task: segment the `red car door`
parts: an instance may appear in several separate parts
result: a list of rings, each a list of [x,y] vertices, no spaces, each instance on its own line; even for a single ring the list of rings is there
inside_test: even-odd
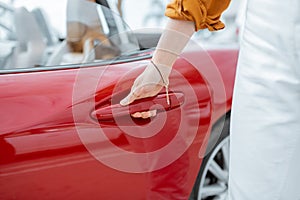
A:
[[[66,13],[67,34],[65,40],[52,46],[42,45],[44,53],[38,48],[32,51],[31,47],[37,47],[32,27],[39,24],[24,22],[24,15],[33,20],[32,12],[23,8],[18,9],[15,18],[16,39],[0,68],[0,199],[152,199],[188,199],[193,188],[209,138],[211,127],[223,116],[230,111],[235,69],[238,51],[234,49],[217,48],[205,50],[195,43],[189,46],[176,62],[171,73],[169,90],[170,104],[168,104],[166,91],[162,90],[157,96],[139,100],[128,106],[120,107],[119,102],[128,94],[134,80],[143,70],[149,61],[153,50],[138,50],[152,48],[157,41],[150,38],[143,32],[139,37],[126,26],[122,19],[110,10],[89,1],[78,0],[66,5]],[[136,119],[131,117],[131,113],[157,109],[157,115],[149,119]],[[72,47],[81,47],[85,39],[90,42],[83,45],[92,51],[72,51]],[[80,61],[85,60],[87,64],[69,65],[70,57]],[[91,42],[92,35],[102,36]],[[43,38],[38,41],[44,43],[47,38]],[[17,69],[26,65],[27,69]],[[41,62],[36,64],[36,58]],[[12,63],[19,63],[15,67]]]
[[[125,199],[158,199],[163,196],[172,199],[188,198],[196,178],[202,159],[198,152],[204,149],[211,126],[220,116],[225,114],[230,108],[234,73],[235,59],[228,60],[228,56],[236,57],[238,51],[225,49],[208,53],[214,61],[204,59],[207,54],[203,51],[190,50],[176,62],[170,80],[170,90],[171,106],[166,105],[166,95],[163,89],[158,96],[140,100],[124,108],[117,103],[128,93],[134,79],[143,69],[147,61],[143,59],[134,61],[124,60],[106,65],[76,65],[64,67],[22,70],[2,73],[0,77],[0,173],[1,199]],[[194,64],[201,57],[201,69],[217,66],[223,84],[225,99],[213,99],[218,95],[211,83],[218,80],[208,80],[210,71],[204,76]],[[156,117],[149,119],[133,119],[129,113],[156,108],[158,112]]]

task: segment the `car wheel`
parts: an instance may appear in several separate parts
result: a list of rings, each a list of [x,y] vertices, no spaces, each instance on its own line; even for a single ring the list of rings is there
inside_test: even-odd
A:
[[[229,135],[229,121],[228,117],[225,121],[224,127],[220,124],[212,130],[211,136],[218,131],[222,130],[221,136],[216,144],[203,160],[201,166],[199,173],[192,192],[193,198],[189,199],[200,200],[225,200],[227,196],[228,189],[229,165],[229,142],[230,144]]]

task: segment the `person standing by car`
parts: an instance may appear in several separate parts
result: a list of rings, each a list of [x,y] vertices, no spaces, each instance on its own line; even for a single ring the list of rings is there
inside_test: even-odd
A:
[[[233,100],[231,120],[231,155],[229,186],[229,199],[256,200],[292,200],[300,199],[300,193],[298,185],[300,178],[300,104],[300,34],[300,0],[277,1],[267,0],[262,1],[254,0],[248,0],[246,15],[246,19],[240,51]]]
[[[300,105],[300,70],[299,66],[300,60],[300,1],[296,0],[278,1],[266,0],[262,1],[256,0],[248,0],[245,24],[243,31],[234,92],[231,121],[231,141],[229,187],[228,200],[293,200],[300,199],[300,191],[297,184],[300,179]],[[151,62],[146,69],[136,80],[129,95],[121,101],[121,105],[126,105],[138,99],[156,95],[163,87],[168,85],[168,79],[173,63],[188,41],[195,29],[207,28],[213,31],[224,27],[219,20],[220,15],[228,5],[229,1],[203,0],[174,0],[167,7],[166,14],[170,19],[160,40]],[[155,112],[145,112],[143,113],[136,113],[132,116],[145,118],[153,116]]]

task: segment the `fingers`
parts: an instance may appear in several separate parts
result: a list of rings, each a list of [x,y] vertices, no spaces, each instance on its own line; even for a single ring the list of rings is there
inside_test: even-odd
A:
[[[131,114],[132,117],[137,118],[141,118],[145,119],[156,116],[157,112],[157,110],[149,110],[151,111],[141,112],[137,112],[133,114]],[[133,92],[130,92],[130,94],[122,100],[120,102],[121,105],[124,106],[128,105],[134,101],[139,98],[139,96]]]
[[[125,98],[120,101],[120,105],[125,106],[135,101],[136,100],[148,97],[152,97],[158,94],[162,87],[161,85],[157,84],[152,84],[150,85],[145,85],[141,87],[137,88],[137,87],[133,89],[132,90]]]
[[[125,97],[125,98],[120,101],[120,105],[124,106],[128,105],[137,99],[139,97],[135,94],[137,93],[131,92]]]
[[[137,112],[131,115],[132,117],[137,118],[141,118],[146,119],[151,117],[155,117],[157,113],[157,110],[149,110],[151,111],[141,112]]]
[[[124,99],[120,101],[121,106],[125,106],[129,104],[138,99],[149,97],[151,97],[157,95],[163,86],[163,82],[162,77],[156,68],[152,66],[148,66],[143,72],[143,73],[138,76],[134,82],[130,92]],[[162,70],[161,74],[162,73],[165,73],[166,70]],[[170,67],[167,67],[167,70],[170,71]]]
[[[145,87],[137,91],[131,91],[125,98],[120,101],[120,105],[125,106],[130,104],[134,101],[141,98],[144,98],[144,96],[153,96],[153,94],[149,93],[145,93]],[[141,118],[145,119],[156,116],[157,112],[157,110],[149,110],[151,111],[141,112],[137,112],[133,114],[131,114],[132,117],[137,118]]]
[[[132,87],[130,92],[125,98],[120,101],[120,105],[124,106],[128,105],[134,101],[138,99],[141,93],[140,87],[138,90],[139,81],[140,83],[139,78],[140,80],[139,76],[135,81]]]

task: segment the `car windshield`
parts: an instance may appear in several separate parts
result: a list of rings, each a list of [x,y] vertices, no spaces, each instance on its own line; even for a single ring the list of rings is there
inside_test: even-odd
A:
[[[121,56],[127,55],[140,49],[137,39],[121,17],[118,15],[118,10],[113,8],[106,2],[105,6],[96,3],[92,1],[82,0],[68,0],[66,1],[59,1],[59,4],[64,4],[57,11],[55,15],[51,14],[46,6],[45,7],[41,0],[40,7],[38,1],[35,5],[25,6],[20,5],[14,6],[4,3],[0,3],[0,69],[33,68],[31,67],[51,66],[97,62],[112,60]],[[59,15],[61,20],[57,23]],[[53,22],[57,22],[54,27]],[[52,17],[57,19],[51,19]]]

